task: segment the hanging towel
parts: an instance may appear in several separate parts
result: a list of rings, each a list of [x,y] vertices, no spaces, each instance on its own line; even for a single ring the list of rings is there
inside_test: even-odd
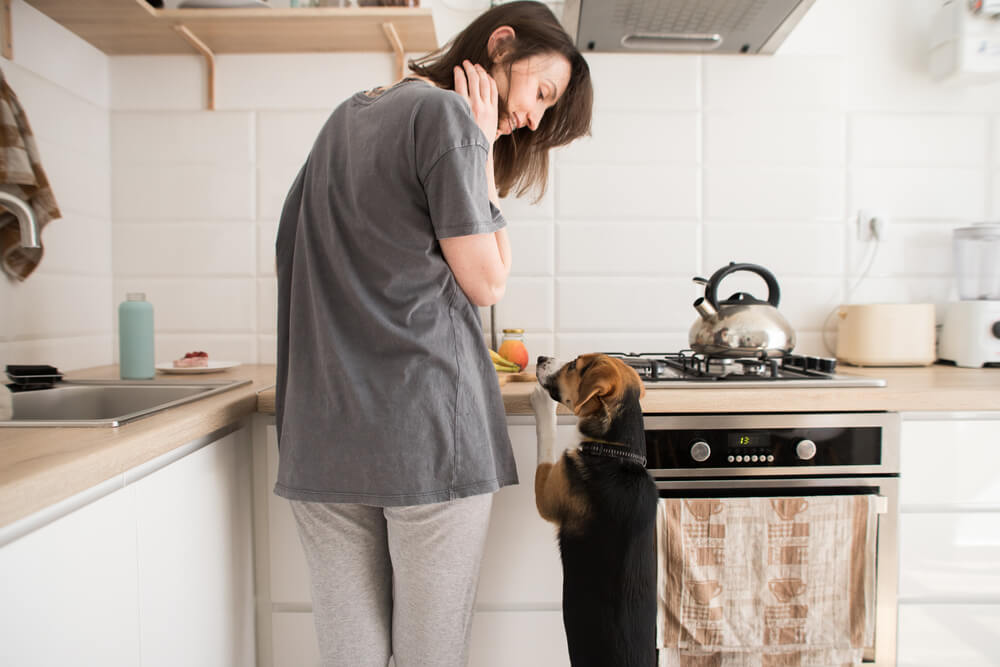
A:
[[[39,231],[49,222],[61,215],[42,166],[29,122],[15,94],[0,70],[0,188],[26,202],[34,212]],[[22,248],[18,219],[0,203],[0,264],[9,276],[22,281],[32,273],[42,258],[43,248]]]
[[[873,645],[875,617],[875,563],[878,499],[871,495],[700,499],[661,499],[657,519],[659,602],[657,628],[660,667],[799,667],[861,664],[864,648]]]

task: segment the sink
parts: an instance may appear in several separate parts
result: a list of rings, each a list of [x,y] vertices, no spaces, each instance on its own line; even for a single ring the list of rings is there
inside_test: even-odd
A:
[[[212,396],[252,382],[248,380],[173,383],[150,381],[83,380],[60,381],[50,388],[10,393],[13,418],[0,421],[0,427],[115,427],[181,405]]]

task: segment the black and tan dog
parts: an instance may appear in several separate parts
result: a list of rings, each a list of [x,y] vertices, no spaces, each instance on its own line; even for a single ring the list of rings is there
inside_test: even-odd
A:
[[[536,504],[541,517],[556,524],[563,567],[563,617],[572,667],[651,667],[655,664],[656,580],[656,548],[654,531],[657,496],[656,486],[645,468],[646,450],[640,399],[645,390],[636,371],[619,360],[598,354],[586,354],[557,369],[554,359],[539,356],[536,373],[540,384],[530,399],[536,415],[538,462],[535,479]],[[578,418],[580,447],[556,453],[556,402],[566,405]]]

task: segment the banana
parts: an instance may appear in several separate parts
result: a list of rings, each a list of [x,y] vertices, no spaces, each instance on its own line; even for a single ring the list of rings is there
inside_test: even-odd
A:
[[[506,372],[517,372],[521,370],[520,366],[504,358],[495,351],[490,348],[489,352],[495,368],[496,370]]]

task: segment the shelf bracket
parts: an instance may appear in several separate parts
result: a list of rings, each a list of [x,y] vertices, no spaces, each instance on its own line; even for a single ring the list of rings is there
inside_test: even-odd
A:
[[[187,41],[205,58],[206,65],[207,87],[207,106],[208,110],[215,110],[215,94],[216,90],[215,63],[214,54],[209,47],[196,36],[184,25],[174,25],[173,29],[177,32]]]
[[[405,53],[402,42],[393,23],[392,22],[380,24],[383,30],[395,55],[395,81],[399,81],[403,78],[405,65]]]
[[[11,15],[11,0],[3,0],[0,3],[0,24],[2,24],[2,56],[8,60],[13,60],[13,54],[12,20]]]

